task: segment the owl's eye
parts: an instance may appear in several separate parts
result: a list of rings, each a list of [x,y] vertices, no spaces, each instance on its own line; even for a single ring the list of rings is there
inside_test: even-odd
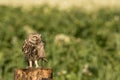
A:
[[[37,40],[37,36],[33,36],[33,39],[36,40]]]

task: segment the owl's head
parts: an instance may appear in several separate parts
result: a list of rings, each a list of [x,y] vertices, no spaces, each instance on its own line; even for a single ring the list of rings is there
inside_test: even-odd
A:
[[[28,39],[31,43],[36,44],[40,42],[41,42],[42,38],[41,40],[41,34],[36,33],[32,33],[28,35]]]

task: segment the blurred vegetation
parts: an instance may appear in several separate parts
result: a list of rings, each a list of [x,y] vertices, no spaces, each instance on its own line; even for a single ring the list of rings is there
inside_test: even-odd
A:
[[[47,58],[50,62],[46,63],[46,68],[52,68],[54,71],[54,79],[57,80],[119,80],[120,78],[119,73],[120,75],[120,9],[111,8],[107,8],[96,10],[92,12],[89,12],[79,8],[72,8],[68,10],[60,10],[56,8],[51,8],[48,6],[34,7],[30,9],[25,9],[18,7],[12,7],[0,6],[0,80],[13,80],[14,70],[14,69],[19,68],[24,68],[28,65],[27,64],[24,59],[24,57],[21,50],[22,45],[25,38],[30,32],[37,32],[42,34],[44,42],[46,43],[45,49]]]

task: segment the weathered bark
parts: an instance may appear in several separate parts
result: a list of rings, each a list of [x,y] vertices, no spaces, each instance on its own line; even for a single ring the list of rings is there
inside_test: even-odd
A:
[[[53,79],[53,74],[51,69],[43,69],[39,68],[33,69],[35,68],[30,68],[28,69],[16,69],[14,73],[14,80],[53,80],[52,77]]]

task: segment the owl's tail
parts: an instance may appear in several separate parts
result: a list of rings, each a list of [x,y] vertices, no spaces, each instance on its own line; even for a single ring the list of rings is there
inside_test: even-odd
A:
[[[41,64],[43,69],[44,67],[44,62],[48,62],[48,60],[46,58],[42,58],[42,63]]]
[[[42,58],[43,61],[47,62],[49,61],[45,58]]]

